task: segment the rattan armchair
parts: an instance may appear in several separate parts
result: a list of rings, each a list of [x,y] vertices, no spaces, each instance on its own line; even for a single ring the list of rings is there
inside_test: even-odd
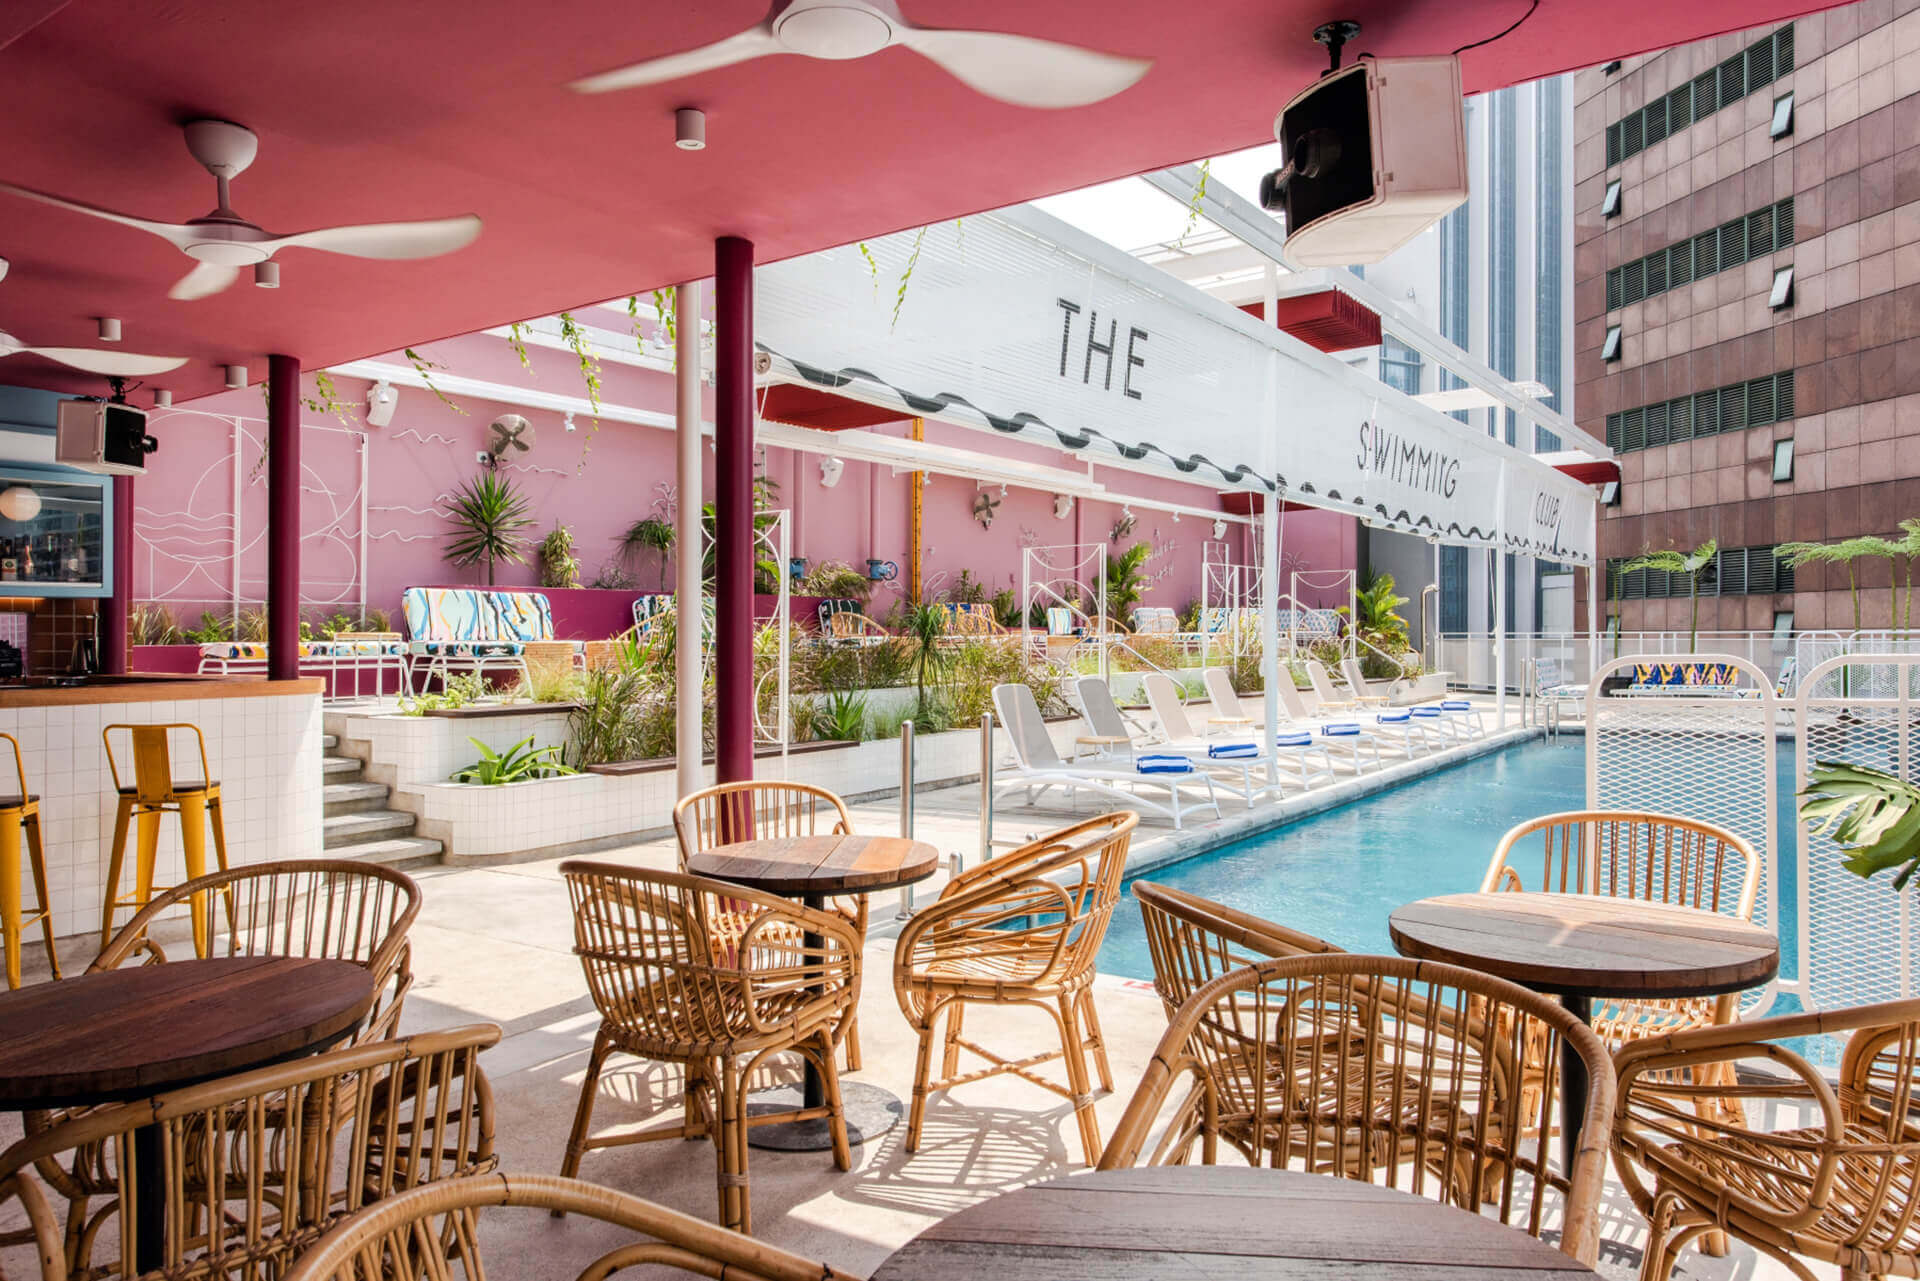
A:
[[[375,976],[375,1001],[367,1017],[344,1045],[360,1044],[393,1038],[411,982],[408,931],[420,908],[420,888],[410,877],[388,868],[340,860],[294,860],[259,864],[212,873],[160,892],[118,931],[89,967],[88,973],[134,964],[166,963],[167,951],[152,936],[152,927],[163,915],[182,909],[205,912],[198,934],[210,937],[209,955],[293,957],[346,960],[361,964]],[[69,1222],[85,1222],[93,1199],[118,1196],[117,1167],[95,1152],[64,1162],[43,1159],[38,1170],[45,1185],[66,1201]],[[30,1137],[59,1126],[67,1114],[34,1111],[23,1114],[24,1131]],[[349,1113],[354,1104],[351,1089],[335,1092],[334,1105]],[[219,908],[225,908],[225,930],[219,930]]]
[[[493,1165],[494,1108],[477,1054],[498,1041],[501,1029],[488,1024],[350,1047],[123,1104],[96,1107],[22,1139],[0,1155],[0,1208],[17,1201],[48,1281],[144,1276],[167,1281],[221,1281],[277,1275],[338,1220],[372,1202],[416,1185],[483,1172]],[[63,1229],[35,1172],[49,1163],[69,1166],[80,1161],[98,1166],[90,1175],[113,1189],[105,1204],[68,1217]],[[166,1206],[165,1250],[159,1267],[140,1271],[131,1259],[95,1261],[103,1242],[124,1242],[145,1198],[160,1198]],[[135,1132],[156,1126],[161,1154],[157,1184],[134,1159]]]
[[[1651,1224],[1640,1275],[1649,1281],[1665,1281],[1684,1246],[1722,1229],[1812,1281],[1807,1259],[1836,1266],[1849,1281],[1874,1275],[1920,1276],[1920,1118],[1914,1110],[1920,1079],[1920,999],[1819,1013],[1791,1015],[1686,1031],[1629,1045],[1616,1056],[1620,1095],[1613,1145],[1615,1167],[1629,1195]],[[1831,1083],[1793,1047],[1800,1038],[1846,1035],[1837,1083]],[[1771,1129],[1769,1122],[1780,1108],[1798,1108],[1801,1124]],[[1702,1108],[1703,1097],[1732,1107]],[[1743,1061],[1755,1070],[1733,1071]]]
[[[748,1126],[822,1116],[829,1121],[836,1167],[845,1171],[851,1163],[835,1063],[833,1029],[859,997],[859,940],[844,917],[753,890],[683,874],[572,860],[560,865],[572,899],[575,944],[600,1020],[560,1173],[571,1179],[587,1150],[673,1138],[711,1138],[716,1148],[720,1222],[734,1231],[750,1232],[746,1137]],[[682,1121],[642,1131],[595,1138],[589,1134],[599,1080],[608,1056],[615,1050],[685,1068],[686,1100]],[[825,1086],[824,1106],[748,1116],[746,1080],[770,1055],[798,1052],[819,1070]]]
[[[1762,864],[1749,843],[1733,833],[1701,821],[1660,813],[1603,810],[1552,813],[1515,826],[1499,842],[1482,884],[1482,892],[1533,890],[1569,894],[1584,893],[1687,906],[1750,921],[1756,904]],[[1590,1025],[1611,1047],[1692,1028],[1731,1023],[1737,1015],[1738,994],[1712,997],[1596,1000]],[[1530,1076],[1538,1077],[1543,1061],[1538,1054],[1529,1054]]]
[[[89,972],[118,968],[136,958],[145,964],[165,963],[168,954],[149,934],[156,919],[195,900],[211,904],[216,896],[228,915],[224,934],[214,932],[209,955],[294,957],[345,960],[365,966],[376,978],[376,1003],[350,1044],[392,1037],[412,981],[408,932],[421,907],[420,887],[409,875],[386,867],[347,860],[308,859],[255,864],[207,875],[161,892],[115,934],[89,968]]]
[[[851,817],[842,799],[826,789],[804,783],[757,780],[710,786],[689,794],[674,805],[673,816],[681,872],[690,857],[722,845],[742,841],[853,833]],[[861,1066],[857,1006],[850,1006],[835,1028],[835,1042],[843,1047],[847,1072],[859,1071]],[[829,907],[845,918],[864,946],[869,921],[868,895],[850,895],[831,898]],[[723,918],[714,923],[718,929],[730,924]],[[745,919],[732,923],[744,929]]]
[[[1086,1059],[1092,1054],[1103,1091],[1112,1091],[1112,1076],[1092,994],[1096,957],[1117,903],[1129,843],[1139,815],[1119,810],[1066,827],[951,878],[937,901],[908,921],[895,944],[895,999],[918,1034],[919,1046],[905,1148],[917,1152],[929,1093],[999,1074],[1013,1074],[1069,1099],[1077,1116],[1084,1158],[1091,1164],[1101,1147]],[[963,1038],[963,1011],[973,1002],[1037,1007],[1055,1019],[1061,1050],[1011,1060]],[[940,1080],[931,1080],[934,1037],[943,1012],[946,1017]],[[1065,1087],[1031,1070],[1055,1059],[1062,1060],[1067,1078]],[[962,1074],[957,1071],[962,1048],[984,1060],[988,1066]]]
[[[284,1275],[284,1281],[486,1281],[479,1211],[503,1207],[580,1214],[645,1238],[600,1255],[597,1242],[585,1252],[591,1261],[574,1273],[574,1281],[601,1281],[619,1269],[648,1265],[739,1281],[858,1281],[849,1274],[612,1189],[576,1180],[537,1175],[493,1173],[411,1190],[370,1207],[336,1227]],[[573,1269],[559,1260],[564,1244],[533,1252],[556,1276],[565,1277]]]
[[[1557,1230],[1559,1248],[1581,1263],[1593,1263],[1598,1243],[1597,1209],[1614,1106],[1611,1063],[1600,1039],[1553,1000],[1477,971],[1392,957],[1324,953],[1257,962],[1211,980],[1178,1008],[1100,1161],[1100,1169],[1134,1166],[1179,1084],[1188,1080],[1196,1086],[1174,1106],[1168,1127],[1197,1133],[1204,1122],[1253,1136],[1255,1150],[1277,1169],[1298,1162],[1329,1173],[1369,1181],[1381,1180],[1488,1214],[1536,1236]],[[1585,1065],[1592,1080],[1580,1142],[1569,1172],[1552,1161],[1543,1118],[1556,1106],[1557,1073],[1550,1077],[1532,1116],[1522,1114],[1518,1076],[1523,1044],[1536,1033],[1555,1051],[1570,1045]],[[1150,1159],[1167,1163],[1186,1160],[1189,1144],[1161,1142]]]

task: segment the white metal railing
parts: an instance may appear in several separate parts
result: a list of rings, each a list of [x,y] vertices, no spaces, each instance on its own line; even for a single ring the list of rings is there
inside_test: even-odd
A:
[[[1776,699],[1772,674],[1733,652],[1699,652],[1699,661],[1727,664],[1734,668],[1739,696],[1674,694],[1649,697],[1604,697],[1601,686],[1607,677],[1671,655],[1647,651],[1604,662],[1593,675],[1585,701],[1587,807],[1669,813],[1715,824],[1747,839],[1761,861],[1762,881],[1755,919],[1766,924],[1780,921],[1778,860]],[[1744,1016],[1752,1017],[1770,1005],[1777,985],[1771,984],[1742,1007]]]
[[[1647,659],[1685,655],[1733,655],[1766,673],[1770,684],[1778,678],[1789,658],[1796,658],[1800,636],[1761,631],[1741,632],[1701,632],[1690,642],[1689,632],[1683,631],[1601,633],[1596,647],[1587,633],[1517,633],[1507,636],[1507,682],[1510,691],[1524,692],[1527,671],[1535,658],[1557,659],[1568,684],[1591,684],[1596,667],[1626,655]],[[1487,634],[1445,633],[1436,638],[1434,670],[1449,672],[1451,685],[1491,690],[1496,666],[1497,637]],[[1812,664],[1798,658],[1797,669],[1806,671]]]

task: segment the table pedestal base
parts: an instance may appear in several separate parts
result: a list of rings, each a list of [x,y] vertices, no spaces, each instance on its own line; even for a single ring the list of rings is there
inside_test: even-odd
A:
[[[886,1132],[901,1120],[905,1112],[902,1100],[890,1092],[872,1085],[843,1079],[840,1084],[848,1142],[856,1146]],[[831,1150],[832,1144],[828,1120],[823,1118],[749,1127],[748,1144],[758,1149],[795,1152]],[[783,1086],[753,1094],[748,1101],[749,1116],[794,1111],[803,1106],[802,1090],[795,1086]]]
[[[1562,1172],[1571,1177],[1574,1159],[1578,1147],[1589,1098],[1590,1088],[1585,1062],[1570,1043],[1562,1046]],[[1564,1008],[1584,1025],[1591,1026],[1592,1014],[1592,997],[1571,994],[1560,997]]]

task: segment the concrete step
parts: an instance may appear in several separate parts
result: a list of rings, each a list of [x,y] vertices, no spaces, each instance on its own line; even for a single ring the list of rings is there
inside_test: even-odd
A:
[[[402,870],[439,864],[443,848],[439,841],[422,837],[402,836],[378,840],[365,841],[328,849],[329,856],[385,865]]]
[[[322,739],[323,750],[330,751],[338,747],[339,740],[337,735],[329,733],[324,733]]]
[[[332,851],[357,844],[411,835],[416,817],[409,813],[375,809],[323,816],[323,848]]]
[[[335,816],[371,812],[386,812],[391,790],[384,784],[361,781],[330,782],[323,785],[324,816]]]
[[[329,781],[349,781],[353,777],[358,776],[364,764],[357,758],[331,755],[323,756],[322,768],[325,779]]]

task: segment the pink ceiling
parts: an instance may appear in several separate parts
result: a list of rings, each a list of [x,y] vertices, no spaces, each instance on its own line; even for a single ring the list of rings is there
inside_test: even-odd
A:
[[[917,24],[1004,29],[1158,59],[1140,85],[1095,107],[1056,112],[1018,109],[978,96],[903,48],[839,65],[779,56],[661,86],[585,98],[562,87],[581,75],[710,41],[761,21],[765,0],[611,0],[550,6],[518,0],[16,0],[0,9],[0,179],[161,221],[183,221],[213,206],[213,182],[187,154],[176,124],[197,114],[237,119],[261,135],[260,159],[234,185],[235,208],[270,231],[478,212],[487,226],[475,246],[436,261],[373,262],[289,249],[277,292],[241,284],[206,301],[168,302],[165,290],[192,264],[149,235],[0,194],[0,252],[13,266],[0,288],[0,327],[30,345],[93,345],[93,316],[120,316],[127,350],[191,356],[189,366],[153,381],[184,398],[217,388],[220,363],[247,363],[261,377],[265,352],[290,352],[312,368],[710,274],[715,235],[745,235],[766,261],[1260,143],[1279,104],[1325,65],[1306,33],[1328,17],[1355,17],[1366,27],[1357,47],[1384,56],[1442,51],[1499,31],[1526,9],[1524,0],[1343,0],[1329,7],[1290,0],[903,0]],[[1805,0],[1697,0],[1685,5],[1548,0],[1512,36],[1463,56],[1467,89],[1478,91],[1820,7]],[[0,382],[97,393],[102,382],[21,355],[0,362]],[[673,107],[705,108],[710,148],[687,154],[670,145]]]

